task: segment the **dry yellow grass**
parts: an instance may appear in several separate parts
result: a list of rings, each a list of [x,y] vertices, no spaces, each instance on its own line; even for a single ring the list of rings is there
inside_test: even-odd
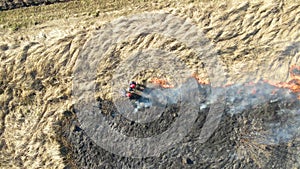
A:
[[[0,128],[1,132],[0,139],[2,140],[0,152],[0,168],[62,168],[73,163],[69,153],[64,151],[69,146],[61,135],[62,125],[68,122],[69,115],[65,112],[71,111],[73,105],[71,92],[72,88],[72,76],[74,65],[83,45],[91,36],[93,32],[101,28],[102,24],[121,16],[149,11],[162,10],[185,18],[189,18],[201,29],[212,44],[226,66],[229,82],[237,82],[245,80],[258,80],[258,78],[265,78],[277,81],[286,80],[290,77],[286,73],[291,65],[299,63],[300,54],[296,44],[300,41],[300,4],[297,0],[283,1],[261,1],[237,3],[233,1],[222,2],[218,1],[207,2],[203,1],[196,1],[187,2],[183,0],[171,1],[160,1],[154,2],[137,0],[127,1],[90,1],[73,1],[66,3],[20,9],[9,11],[0,12],[0,24],[2,28],[0,32],[0,116],[1,121]],[[133,46],[126,46],[122,49],[122,44],[115,44],[118,54],[115,59],[123,58],[139,48],[156,47],[163,45],[170,47],[169,40],[162,38],[158,35],[148,35],[155,37],[150,41],[148,36],[139,39],[145,46],[139,46],[133,43],[132,39],[124,40]],[[182,48],[177,50],[182,54],[188,65],[204,77],[208,78],[203,69],[199,60],[187,59],[190,53],[189,49]],[[111,80],[109,74],[102,74],[98,79],[98,83]],[[110,86],[101,86],[105,92],[97,95],[105,98],[109,94]],[[257,164],[264,166],[259,158],[255,158]],[[103,70],[111,64],[103,64]]]
[[[86,16],[91,17],[97,17],[101,13],[119,10],[121,9],[125,9],[130,6],[141,5],[146,5],[146,3],[152,3],[148,0],[122,0],[118,1],[112,0],[104,0],[106,1],[98,0],[95,1],[91,0],[75,0],[73,1],[48,5],[34,6],[25,8],[21,8],[7,11],[0,12],[0,25],[5,29],[10,29],[15,31],[21,28],[24,28],[42,23],[52,20],[64,18],[65,19],[76,17]]]
[[[64,18],[66,19],[74,17],[87,16],[97,17],[101,13],[123,9],[130,7],[135,7],[139,6],[143,7],[148,6],[153,3],[162,4],[172,4],[172,2],[155,1],[147,0],[122,0],[118,1],[112,0],[74,0],[69,2],[64,3],[60,3],[49,5],[34,6],[25,8],[23,8],[0,12],[0,26],[5,30],[9,29],[15,31],[21,28],[27,27],[43,23],[52,20]],[[227,1],[213,0],[212,1],[206,0],[192,0],[188,1],[180,0],[175,3],[176,4],[201,3],[211,4],[222,3],[231,4],[238,3],[238,1],[226,0]],[[290,4],[297,3],[297,0],[272,0],[271,3],[275,2],[280,3]],[[150,5],[154,10],[155,6]],[[174,7],[174,0],[172,5]],[[157,7],[161,8],[159,4]]]

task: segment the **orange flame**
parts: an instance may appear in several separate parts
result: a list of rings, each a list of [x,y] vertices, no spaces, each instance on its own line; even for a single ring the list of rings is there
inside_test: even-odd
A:
[[[197,83],[204,85],[208,85],[209,83],[210,82],[200,79],[199,76],[195,73],[193,73],[192,76],[194,78],[199,82]]]
[[[282,88],[286,88],[290,90],[295,93],[298,93],[298,99],[300,99],[300,66],[293,65],[290,69],[290,73],[292,80],[288,81],[290,82],[285,82],[275,83],[267,81],[269,83],[274,86]]]
[[[298,99],[300,99],[300,66],[293,65],[290,69],[290,73],[292,80],[291,80],[288,82],[284,82],[276,83],[266,80],[264,81],[274,86],[281,88],[286,88],[292,91],[293,92],[298,94]],[[173,88],[174,86],[175,85],[171,85],[167,80],[157,78],[153,78],[149,81],[152,83],[157,84],[164,88]],[[204,85],[208,85],[209,83],[210,82],[200,79],[198,75],[194,73],[192,76],[194,78],[199,82],[197,83]],[[250,86],[255,85],[255,83],[254,82],[250,82],[245,85]],[[254,90],[253,89],[252,94],[256,94],[256,90]],[[229,86],[234,84],[227,84],[223,87]],[[276,92],[277,91],[272,91],[272,94],[275,94]]]
[[[169,83],[167,80],[156,78],[152,78],[150,81],[150,82],[158,85],[164,88],[172,88],[175,86],[170,84]]]
[[[172,88],[175,86],[171,84],[166,80],[157,78],[151,78],[150,82],[154,84],[156,84],[164,88]],[[210,82],[200,79],[198,75],[194,73],[193,75],[192,73],[192,77],[196,79],[198,83],[204,85],[208,85],[209,83]]]

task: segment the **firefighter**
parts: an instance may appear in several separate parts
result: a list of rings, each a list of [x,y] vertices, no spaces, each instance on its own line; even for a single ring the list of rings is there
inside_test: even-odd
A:
[[[130,88],[132,89],[136,89],[137,85],[138,84],[134,81],[131,81],[130,84]]]
[[[138,100],[141,96],[139,94],[132,92],[128,92],[130,91],[126,92],[125,96],[131,100],[134,99],[134,100]]]

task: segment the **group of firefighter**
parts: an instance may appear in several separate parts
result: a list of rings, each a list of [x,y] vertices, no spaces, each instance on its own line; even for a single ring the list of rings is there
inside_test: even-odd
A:
[[[125,94],[126,97],[130,99],[136,99],[140,97],[140,96],[137,91],[137,90],[141,90],[137,83],[135,81],[131,81],[129,85],[129,87]]]

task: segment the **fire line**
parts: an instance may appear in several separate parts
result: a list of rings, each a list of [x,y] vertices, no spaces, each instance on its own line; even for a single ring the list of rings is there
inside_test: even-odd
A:
[[[273,86],[280,88],[284,88],[288,89],[294,93],[296,93],[298,96],[299,101],[300,99],[300,66],[292,65],[289,71],[291,78],[291,80],[287,82],[283,82],[275,83],[271,81],[267,80],[264,80],[264,82],[268,83]],[[150,79],[150,81],[151,83],[156,84],[162,87],[163,88],[174,88],[174,85],[170,84],[167,80],[158,78],[154,78]],[[209,82],[200,79],[196,73],[192,74],[192,77],[196,79],[199,84],[204,85],[209,85]],[[245,85],[255,85],[255,83],[251,82],[250,82]],[[227,84],[223,87],[227,87],[232,85],[234,84]],[[254,90],[253,89],[252,94],[254,94],[257,92]],[[277,91],[272,91],[275,93],[271,93],[273,94],[277,93],[276,92]]]

